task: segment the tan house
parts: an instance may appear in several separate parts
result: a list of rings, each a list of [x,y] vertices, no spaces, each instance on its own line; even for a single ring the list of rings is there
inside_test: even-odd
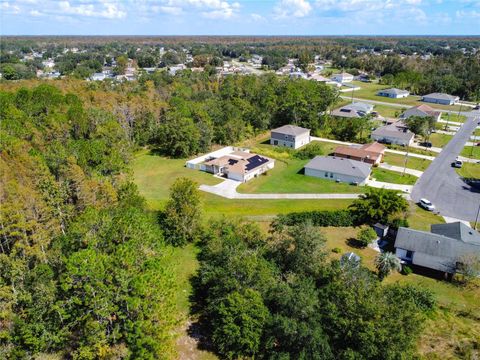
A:
[[[364,162],[370,164],[378,164],[382,161],[384,154],[385,150],[385,146],[377,142],[372,143],[359,146],[351,145],[353,146],[339,146],[335,149],[334,154],[335,157],[345,158],[359,161]]]

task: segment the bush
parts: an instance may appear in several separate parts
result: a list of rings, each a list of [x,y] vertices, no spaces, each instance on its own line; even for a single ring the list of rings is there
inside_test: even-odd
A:
[[[371,242],[377,238],[377,235],[375,231],[371,227],[367,227],[363,229],[359,232],[359,233],[357,241],[362,247],[364,247],[368,246]]]
[[[354,217],[349,210],[336,210],[332,211],[313,211],[297,212],[279,215],[276,220],[279,224],[291,226],[309,221],[315,226],[328,227],[326,226],[339,227],[347,227],[357,225]]]
[[[408,266],[403,266],[402,268],[402,272],[400,272],[404,275],[408,275],[412,273],[414,271]]]
[[[305,160],[314,158],[316,156],[325,154],[324,153],[324,151],[323,146],[319,143],[311,143],[294,153],[294,157],[300,159]]]
[[[342,249],[338,247],[336,247],[332,249],[332,252],[335,253],[341,253],[342,251]]]

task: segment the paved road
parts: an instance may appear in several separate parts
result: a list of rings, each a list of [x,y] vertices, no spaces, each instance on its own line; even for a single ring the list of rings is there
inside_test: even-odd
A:
[[[480,120],[480,112],[475,111],[468,114],[468,118],[451,141],[447,144],[420,178],[413,188],[411,196],[412,200],[417,201],[421,198],[426,198],[434,204],[441,215],[469,221],[474,221],[480,204],[480,192],[476,192],[460,178],[451,164],[460,153]]]

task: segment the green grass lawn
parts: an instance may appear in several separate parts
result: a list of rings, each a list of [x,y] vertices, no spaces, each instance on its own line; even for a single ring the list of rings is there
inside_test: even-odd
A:
[[[396,118],[406,110],[408,109],[408,106],[402,109],[403,108],[394,107],[386,105],[375,105],[374,110],[375,111],[380,115],[384,117],[392,118]]]
[[[427,150],[423,148],[408,147],[408,152],[423,155],[432,156],[436,157],[437,153]],[[386,145],[389,149],[401,151],[407,152],[407,148],[406,146],[396,145],[390,144],[392,145]]]
[[[444,134],[434,133],[430,135],[429,140],[435,148],[436,147],[444,147],[453,137],[454,136]]]
[[[459,175],[465,178],[471,178],[480,179],[480,164],[464,163],[463,162],[462,168],[456,170]]]
[[[286,161],[276,161],[274,169],[263,175],[246,183],[240,185],[237,190],[243,193],[356,193],[363,192],[365,188],[336,182],[315,177],[303,175],[303,171],[304,165],[310,161],[293,159]]]
[[[461,123],[465,122],[466,118],[466,116],[457,114],[449,114],[443,113],[442,115],[442,119],[446,121],[448,120],[449,121]]]
[[[431,160],[422,159],[414,157],[408,156],[406,167],[412,169],[423,171],[425,171],[431,163]],[[397,154],[389,153],[385,153],[384,158],[384,162],[395,166],[399,166],[403,167],[405,164],[405,156]]]
[[[469,158],[471,157],[475,159],[480,159],[480,146],[465,146],[462,151],[461,154],[463,156]]]
[[[378,181],[398,184],[411,185],[415,184],[417,177],[407,174],[402,175],[401,173],[381,168],[373,168],[372,177]]]
[[[393,86],[385,85],[381,85],[376,82],[369,83],[365,83],[358,81],[354,81],[351,83],[361,87],[361,89],[354,91],[354,98],[361,98],[369,100],[381,101],[383,102],[390,103],[403,104],[407,107],[418,106],[416,105],[427,104],[438,109],[452,110],[456,111],[461,109],[459,105],[450,105],[452,106],[437,104],[433,104],[427,103],[420,101],[421,97],[416,95],[411,95],[406,98],[397,99],[380,96],[377,96],[377,92],[382,89],[390,88]],[[462,106],[461,111],[468,111],[470,108]]]

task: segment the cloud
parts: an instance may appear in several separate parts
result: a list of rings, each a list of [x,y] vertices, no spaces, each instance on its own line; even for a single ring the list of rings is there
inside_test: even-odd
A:
[[[40,12],[41,11],[35,10],[31,10],[30,9],[29,14],[34,17],[42,16],[44,14]]]
[[[117,3],[108,1],[100,1],[99,5],[97,8],[94,3],[80,3],[76,5],[71,5],[69,1],[60,1],[59,4],[59,8],[62,15],[77,15],[89,17],[97,17],[109,19],[121,19],[126,17],[127,13],[119,8],[119,6]]]
[[[471,18],[475,19],[480,18],[480,11],[473,10],[469,11],[461,10],[460,11],[456,11],[456,17],[459,19],[467,18]]]
[[[11,14],[15,15],[20,13],[20,9],[17,5],[11,4],[8,2],[2,2],[0,5],[0,11],[4,13],[5,14]]]
[[[277,19],[292,17],[299,18],[307,16],[312,10],[312,6],[309,1],[305,0],[282,0],[274,7],[274,17]]]
[[[250,14],[251,19],[254,21],[264,21],[266,20],[264,16],[261,15],[256,13],[251,13],[253,14]]]

